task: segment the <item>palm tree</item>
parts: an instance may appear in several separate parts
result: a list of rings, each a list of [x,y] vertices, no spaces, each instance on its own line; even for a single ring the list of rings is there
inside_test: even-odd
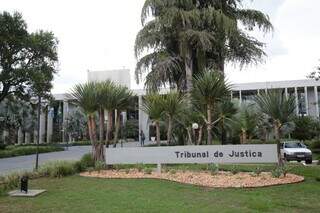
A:
[[[112,113],[114,110],[114,99],[115,101],[114,95],[114,91],[116,86],[111,80],[107,80],[102,82],[96,83],[97,85],[97,102],[99,109],[98,108],[99,114],[99,134],[100,142],[104,144],[104,140],[105,120],[105,116],[104,112],[106,108],[108,111],[108,119],[109,123],[107,126],[107,132],[106,137],[107,143],[111,140],[110,138],[110,134],[112,127]]]
[[[200,105],[205,105],[206,109],[206,114],[207,118],[205,120],[207,127],[207,138],[208,144],[212,144],[212,134],[211,136],[212,127],[219,119],[213,122],[212,117],[213,111],[216,110],[217,104],[221,102],[230,96],[230,85],[225,82],[223,75],[218,72],[211,70],[206,70],[203,74],[199,75],[194,78],[194,87],[192,91],[194,101]]]
[[[261,112],[267,115],[272,121],[274,130],[275,138],[277,142],[277,147],[279,163],[280,165],[282,162],[280,152],[280,130],[285,124],[289,123],[295,114],[296,107],[295,102],[295,98],[292,96],[286,97],[282,90],[273,90],[266,93],[258,95],[255,100]]]
[[[235,105],[234,103],[229,100],[225,100],[219,104],[216,117],[220,119],[217,125],[219,125],[217,127],[220,133],[221,139],[221,144],[226,144],[227,136],[227,132],[232,129],[232,126],[235,115],[236,114],[238,110]]]
[[[120,126],[120,114],[121,112],[126,110],[129,109],[133,100],[132,98],[133,96],[132,91],[130,91],[127,87],[119,85],[114,91],[115,95],[115,97],[117,97],[115,105],[116,113],[115,131],[114,136],[114,143],[115,145],[118,141],[119,132]]]
[[[257,111],[255,109],[253,104],[252,103],[250,104],[242,103],[240,107],[239,113],[236,115],[235,120],[234,126],[235,128],[238,132],[240,136],[240,143],[242,144],[246,144],[248,138],[250,139],[252,138],[255,131],[256,131],[259,120],[259,115]]]
[[[82,109],[87,116],[88,118],[88,127],[90,139],[93,149],[93,156],[95,161],[105,161],[105,156],[103,143],[99,143],[97,140],[95,115],[99,107],[97,99],[97,84],[93,82],[88,82],[90,83],[79,84],[75,85],[72,89],[70,95],[71,99],[75,101],[76,105],[77,105],[82,108]]]
[[[179,114],[183,112],[184,109],[186,104],[184,95],[179,93],[175,91],[171,91],[163,97],[163,101],[162,106],[164,113],[164,114],[168,120],[167,137],[167,142],[169,145],[172,141],[172,130],[173,126],[174,118],[179,116]]]
[[[241,65],[260,62],[265,54],[263,51],[263,44],[246,33],[256,28],[265,32],[272,30],[272,26],[267,16],[259,11],[243,8],[241,4],[243,0],[224,0],[220,1],[212,0],[197,0],[193,1],[169,0],[146,0],[141,13],[141,20],[143,27],[137,35],[135,43],[135,51],[138,62],[136,68],[136,79],[138,82],[144,72],[150,71],[147,76],[146,86],[152,88],[158,88],[169,83],[172,87],[176,87],[180,90],[190,91],[192,87],[192,78],[200,72],[205,67],[211,67],[223,73],[225,62],[237,62]],[[153,50],[149,54],[143,55],[146,50]]]
[[[163,105],[163,96],[159,94],[155,93],[150,93],[145,96],[144,99],[142,106],[142,110],[149,115],[149,117],[154,124],[156,128],[156,137],[157,145],[160,146],[160,122],[164,112]]]

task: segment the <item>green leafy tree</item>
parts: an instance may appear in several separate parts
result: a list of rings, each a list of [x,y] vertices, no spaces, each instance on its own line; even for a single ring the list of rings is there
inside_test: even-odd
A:
[[[292,137],[299,140],[309,140],[314,138],[317,134],[317,130],[318,124],[316,123],[320,122],[315,120],[311,117],[307,116],[302,116],[304,117],[295,117],[293,120],[293,121],[295,125],[294,131],[292,133]]]
[[[260,111],[269,117],[272,121],[276,141],[277,141],[279,164],[283,163],[282,162],[280,152],[280,148],[281,128],[292,120],[296,110],[295,99],[293,96],[286,97],[283,91],[277,90],[273,90],[266,93],[258,95],[255,100]]]
[[[115,104],[116,114],[115,130],[114,135],[114,143],[115,145],[118,141],[120,128],[120,121],[121,123],[120,116],[121,112],[128,110],[133,104],[133,96],[132,91],[130,91],[127,87],[119,85],[118,85],[115,90],[116,102]]]
[[[56,71],[57,58],[57,40],[51,32],[40,31],[33,33],[28,33],[27,26],[20,13],[11,14],[7,12],[2,12],[0,15],[0,94],[0,102],[4,100],[4,98],[11,94],[14,94],[18,96],[25,96],[30,94],[30,90],[33,93],[38,93],[44,91],[49,92],[52,86],[51,82]]]
[[[208,0],[204,1],[200,0],[146,0],[141,13],[141,19],[143,27],[139,32],[136,38],[135,45],[135,51],[138,62],[136,68],[136,79],[139,80],[144,72],[149,71],[146,77],[146,84],[147,88],[156,89],[163,85],[168,84],[181,90],[191,91],[192,85],[192,78],[206,67],[211,67],[223,73],[226,62],[239,62],[241,65],[260,62],[265,54],[263,51],[263,44],[254,38],[249,36],[247,32],[257,28],[265,32],[272,30],[272,26],[267,16],[259,11],[245,8],[242,7],[242,0],[221,0],[223,1]]]
[[[103,163],[105,159],[105,155],[103,143],[101,143],[97,140],[96,121],[95,116],[96,118],[96,112],[98,111],[99,107],[97,99],[97,84],[93,82],[87,82],[89,83],[79,84],[75,85],[72,89],[70,93],[70,97],[73,101],[74,99],[75,104],[81,108],[86,115],[87,117],[87,123],[89,132],[90,140],[92,144],[93,150],[93,156],[95,161],[103,161]]]
[[[167,142],[169,145],[172,141],[172,130],[175,118],[176,118],[180,115],[179,114],[183,113],[186,103],[185,96],[179,93],[180,92],[174,92],[172,91],[165,95],[164,94],[162,106],[164,113],[165,118],[166,116],[168,126],[167,129]]]
[[[161,122],[164,111],[163,107],[163,96],[159,94],[155,93],[150,93],[145,96],[144,99],[142,106],[142,110],[149,115],[149,117],[155,126],[156,128],[156,141],[158,146],[160,146],[160,122]]]
[[[194,87],[192,91],[192,95],[195,103],[201,105],[205,105],[206,111],[206,119],[204,115],[204,117],[207,128],[207,140],[208,144],[212,144],[212,128],[214,124],[218,122],[221,118],[216,119],[218,120],[213,121],[213,112],[217,110],[219,103],[223,102],[226,98],[230,97],[230,84],[226,83],[224,78],[222,74],[218,72],[211,70],[207,70],[202,74],[197,76],[194,80]]]
[[[219,132],[221,138],[221,142],[222,144],[226,144],[227,142],[227,133],[230,132],[231,132],[233,125],[235,116],[238,111],[238,110],[234,103],[229,100],[224,100],[223,102],[219,103],[217,112],[215,117],[220,119],[217,124],[217,128]]]
[[[66,119],[66,130],[68,134],[72,137],[77,139],[82,138],[86,135],[87,129],[87,118],[86,116],[78,106],[77,108],[72,111],[68,116]]]

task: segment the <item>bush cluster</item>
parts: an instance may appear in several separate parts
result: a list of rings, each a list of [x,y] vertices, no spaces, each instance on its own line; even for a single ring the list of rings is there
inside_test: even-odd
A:
[[[35,154],[37,149],[36,146],[32,146],[28,145],[30,146],[8,146],[3,150],[0,149],[0,158],[14,157],[17,156],[28,155]],[[51,146],[39,146],[39,153],[45,153],[58,151],[62,151],[65,150],[61,147]]]

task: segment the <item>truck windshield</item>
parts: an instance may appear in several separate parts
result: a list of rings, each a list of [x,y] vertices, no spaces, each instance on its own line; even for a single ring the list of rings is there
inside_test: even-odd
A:
[[[285,148],[305,148],[307,147],[303,144],[299,142],[293,142],[291,143],[285,143]]]

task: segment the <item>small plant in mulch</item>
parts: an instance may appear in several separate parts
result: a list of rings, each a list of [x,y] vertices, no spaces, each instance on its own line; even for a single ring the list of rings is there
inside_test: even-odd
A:
[[[213,175],[213,176],[218,174],[219,172],[219,168],[218,164],[212,164],[214,163],[208,165],[208,170],[209,170],[211,175]]]
[[[163,171],[166,173],[167,173],[171,170],[167,167],[164,167]]]
[[[237,174],[238,172],[239,174],[239,170],[238,167],[234,166],[232,166],[231,170],[230,170],[233,175]]]
[[[176,170],[172,169],[168,172],[172,175],[176,174]]]
[[[150,168],[145,168],[144,170],[144,174],[152,174],[152,169]]]
[[[287,174],[290,170],[289,166],[285,164],[286,165],[281,166],[281,168],[280,168],[284,177],[286,177]]]
[[[273,178],[280,178],[282,174],[282,171],[280,167],[277,167],[271,171],[271,174]]]
[[[96,172],[97,170],[99,174],[100,172],[100,171],[105,169],[106,167],[106,166],[105,162],[101,161],[97,161],[96,163],[95,161],[95,166]]]
[[[254,171],[254,174],[257,176],[261,176],[259,175],[263,172],[262,171],[261,167],[257,167]]]
[[[130,173],[130,169],[128,167],[126,170],[125,168],[125,173],[128,174]]]
[[[139,171],[137,172],[142,172],[144,168],[144,165],[141,163],[137,164],[136,163],[135,168]]]
[[[95,171],[93,167],[89,167],[87,170],[90,175],[93,171]]]

